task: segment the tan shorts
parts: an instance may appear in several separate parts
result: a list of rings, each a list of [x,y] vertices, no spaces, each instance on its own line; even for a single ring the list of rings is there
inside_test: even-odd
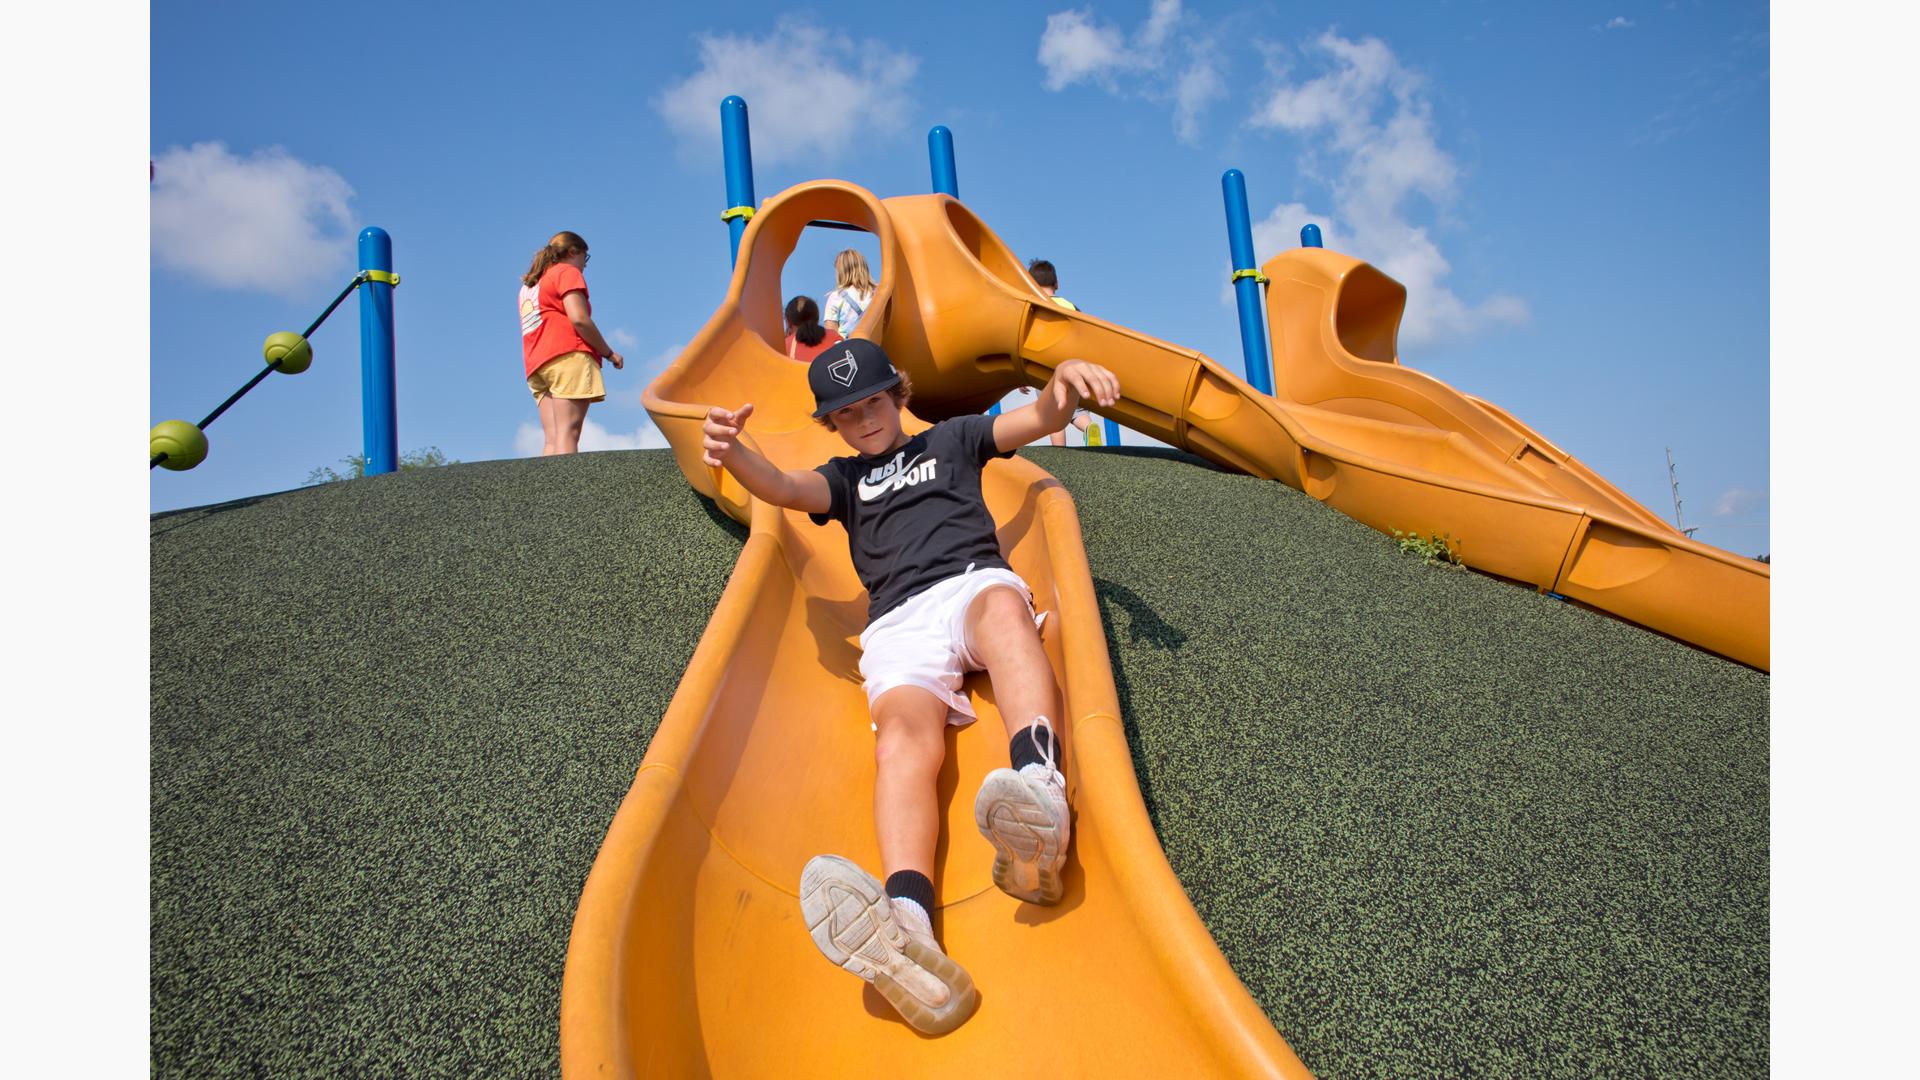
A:
[[[527,384],[537,402],[547,396],[596,402],[605,400],[605,388],[598,359],[583,351],[575,351],[558,356],[542,365],[527,377]]]

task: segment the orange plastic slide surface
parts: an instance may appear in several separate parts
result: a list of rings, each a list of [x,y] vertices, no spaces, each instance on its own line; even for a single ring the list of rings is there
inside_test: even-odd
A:
[[[972,824],[972,798],[986,772],[1005,763],[1005,735],[983,676],[968,683],[981,719],[949,735],[949,756],[939,782],[945,818],[938,854],[936,927],[947,950],[971,972],[982,997],[977,1013],[953,1034],[927,1039],[905,1026],[875,992],[822,958],[809,938],[796,896],[803,865],[813,854],[836,852],[879,871],[872,826],[873,736],[855,665],[866,600],[850,564],[844,532],[752,500],[733,479],[702,464],[699,428],[707,404],[757,405],[746,434],[760,451],[784,467],[813,467],[846,446],[812,421],[804,368],[782,354],[780,270],[806,223],[818,218],[859,224],[880,240],[883,278],[861,326],[915,373],[923,310],[946,295],[937,276],[919,293],[887,207],[853,185],[825,182],[798,187],[765,204],[747,229],[726,301],[679,359],[647,390],[646,403],[692,484],[751,529],[742,555],[583,888],[570,942],[561,1010],[562,1072],[581,1076],[983,1076],[1043,1059],[1049,1075],[1306,1077],[1307,1072],[1229,968],[1168,866],[1138,794],[1077,519],[1064,487],[1019,458],[989,464],[982,485],[1008,559],[1049,615],[1041,635],[1065,695],[1066,772],[1076,818],[1063,902],[1052,908],[1021,904],[990,883],[991,849]]]

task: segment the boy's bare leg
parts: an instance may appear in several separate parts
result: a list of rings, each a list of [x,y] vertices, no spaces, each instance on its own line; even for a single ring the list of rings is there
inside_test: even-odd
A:
[[[915,870],[931,879],[941,818],[937,800],[937,778],[944,759],[948,703],[925,689],[901,685],[880,695],[871,709],[877,726],[874,818],[885,878],[903,870]]]
[[[939,822],[936,780],[944,757],[944,733],[948,712],[945,700],[917,687],[898,687],[880,695],[871,708],[877,730],[874,813],[885,878],[924,876],[929,880],[895,891],[891,884],[838,855],[815,856],[803,869],[800,896],[802,913],[815,944],[831,962],[871,983],[911,1026],[927,1035],[942,1034],[962,1024],[977,1007],[978,993],[966,971],[942,951],[930,932],[931,882]]]
[[[968,632],[975,652],[987,668],[994,690],[995,700],[1010,738],[1034,723],[1036,717],[1045,716],[1056,723],[1060,718],[1059,689],[1025,599],[1011,587],[994,587],[979,594],[970,605],[967,617]]]
[[[1054,722],[1061,718],[1059,691],[1024,596],[1010,587],[995,587],[978,594],[968,611],[968,628],[974,655],[987,668],[1009,738],[1010,767],[989,772],[975,800],[975,821],[995,851],[992,879],[1005,893],[1036,904],[1055,904],[1064,896],[1063,867],[1072,829],[1064,779],[1054,758],[1059,746]],[[1048,737],[1039,735],[1040,718],[1046,718]]]

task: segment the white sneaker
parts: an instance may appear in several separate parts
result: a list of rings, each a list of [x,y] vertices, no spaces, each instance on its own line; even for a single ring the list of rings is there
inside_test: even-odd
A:
[[[920,920],[897,910],[880,881],[849,860],[832,854],[812,858],[803,871],[800,894],[804,918],[816,946],[833,963],[873,984],[909,1024],[925,1034],[938,1035],[952,1030],[968,1019],[978,1004],[978,994],[968,973],[946,955]]]
[[[976,798],[976,826],[997,851],[991,877],[1004,892],[1028,902],[1045,905],[1057,903],[1063,894],[1062,871],[1072,828],[1064,778],[1049,756],[1045,763],[1029,764],[1018,771],[1004,767],[988,773]],[[1042,717],[1037,723],[1050,727]]]

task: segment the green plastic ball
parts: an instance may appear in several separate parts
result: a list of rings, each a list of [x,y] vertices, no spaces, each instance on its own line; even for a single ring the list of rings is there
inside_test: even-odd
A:
[[[185,471],[193,468],[204,460],[208,451],[208,442],[203,432],[193,424],[178,420],[168,420],[153,426],[150,436],[151,457],[164,453],[166,457],[158,463],[164,468],[175,471]]]
[[[313,354],[310,343],[295,332],[285,331],[272,334],[266,340],[263,351],[266,361],[270,364],[279,361],[278,371],[287,374],[298,374],[305,371],[310,366]]]

